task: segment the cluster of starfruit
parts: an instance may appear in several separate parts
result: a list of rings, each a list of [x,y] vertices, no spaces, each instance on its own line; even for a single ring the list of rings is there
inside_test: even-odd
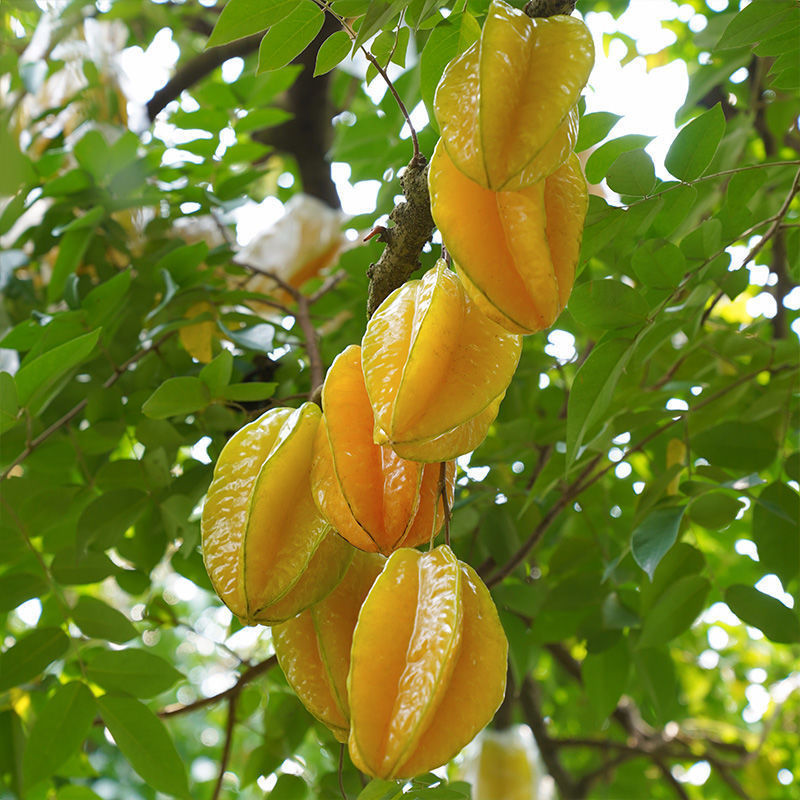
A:
[[[435,93],[434,110],[441,134],[429,168],[429,183],[433,218],[469,294],[485,314],[511,332],[528,335],[551,325],[565,305],[573,285],[588,197],[580,165],[573,151],[578,129],[577,103],[594,61],[592,37],[582,21],[565,15],[533,19],[500,0],[492,0],[479,40],[448,65]]]
[[[494,0],[479,41],[447,67],[435,98],[442,136],[429,169],[433,214],[455,263],[455,271],[442,259],[420,279],[408,281],[387,297],[370,319],[360,346],[348,346],[332,363],[322,389],[320,405],[272,409],[233,435],[220,454],[201,518],[205,568],[219,596],[243,623],[271,625],[276,656],[290,684],[308,710],[348,746],[353,763],[370,776],[408,778],[446,763],[490,721],[505,693],[507,642],[489,591],[472,568],[456,558],[449,546],[432,547],[453,503],[456,458],[475,449],[487,435],[519,361],[523,334],[549,326],[566,301],[575,269],[586,202],[585,184],[574,156],[577,99],[592,60],[591,42],[581,22],[565,16],[535,21]]]

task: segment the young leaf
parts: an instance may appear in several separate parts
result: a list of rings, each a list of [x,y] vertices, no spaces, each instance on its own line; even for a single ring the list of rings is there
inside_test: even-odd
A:
[[[222,350],[216,357],[202,368],[199,375],[200,380],[207,385],[212,394],[218,394],[229,384],[232,372],[233,364],[233,357],[229,350]]]
[[[689,182],[701,176],[711,162],[725,131],[725,118],[720,103],[693,120],[680,130],[669,149],[665,159],[665,165],[671,174],[680,179]]]
[[[108,650],[96,648],[83,653],[87,661],[87,677],[107,690],[126,692],[140,698],[148,698],[153,697],[167,690],[177,681],[182,679],[183,675],[164,659],[146,650],[131,648],[120,650]]]
[[[300,4],[295,6],[284,19],[272,25],[263,38],[259,48],[257,73],[279,69],[285,66],[308,46],[320,30],[324,21],[324,12],[315,3],[305,0]]]
[[[794,0],[756,0],[737,13],[727,27],[715,48],[719,50],[737,48],[758,42],[780,31],[792,30],[796,33],[800,19],[797,6]]]
[[[44,627],[35,630],[20,639],[12,646],[0,655],[0,693],[26,682],[37,676],[52,662],[61,656],[69,647],[69,638],[60,628]]]
[[[138,632],[125,615],[100,600],[93,597],[81,595],[72,611],[73,620],[85,635],[91,638],[103,639],[119,644],[125,643],[136,636]]]
[[[800,643],[800,619],[795,610],[790,609],[775,598],[761,592],[754,587],[741,584],[729,586],[725,593],[725,601],[734,613],[745,623],[759,629],[773,642],[792,644]]]
[[[271,0],[267,2],[260,0],[228,0],[222,10],[206,45],[207,48],[225,44],[265,30],[286,17],[301,4],[305,4],[308,0]]]
[[[679,634],[688,629],[702,610],[710,587],[710,582],[705,577],[698,575],[690,575],[679,579],[660,596],[643,620],[642,631],[637,647],[646,648],[666,643]]]
[[[144,704],[134,698],[107,694],[97,699],[102,719],[122,753],[137,773],[155,790],[171,796],[190,798],[185,767],[165,726]]]
[[[591,183],[599,183],[606,175],[610,167],[622,153],[633,150],[642,148],[648,144],[654,137],[635,134],[630,134],[611,140],[603,144],[594,151],[586,162],[585,171],[587,180]]]
[[[77,750],[90,731],[96,708],[93,695],[86,685],[79,681],[73,681],[59,686],[38,714],[30,732],[23,757],[23,780],[27,790],[50,775]]]
[[[685,510],[685,506],[671,506],[654,509],[632,533],[631,542],[631,549],[635,561],[647,574],[652,582],[654,571],[663,557],[676,541],[681,521]]]
[[[153,419],[164,419],[169,417],[189,414],[205,407],[211,401],[211,396],[207,386],[198,377],[188,376],[181,376],[168,379],[157,388],[145,402],[142,407],[142,412],[147,416]]]
[[[348,34],[344,31],[339,30],[333,33],[323,42],[318,51],[314,71],[314,77],[325,74],[335,67],[343,60],[344,60],[350,51],[352,43]]]
[[[79,266],[94,234],[94,228],[82,228],[67,233],[61,238],[51,278],[47,290],[48,301],[52,303],[60,299],[68,278]]]

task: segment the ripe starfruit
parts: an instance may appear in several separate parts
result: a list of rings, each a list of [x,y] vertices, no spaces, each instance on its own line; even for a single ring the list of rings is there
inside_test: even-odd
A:
[[[353,633],[362,604],[386,560],[383,556],[356,551],[344,577],[334,590],[321,601],[292,619],[272,627],[272,639],[276,655],[288,682],[308,711],[329,728],[340,742],[347,742],[350,722],[347,682]]]
[[[509,331],[526,334],[542,330],[553,323],[567,302],[573,285],[588,202],[587,186],[577,157],[572,153],[568,160],[545,180],[515,192],[493,192],[472,181],[456,169],[440,139],[428,168],[432,215],[468,294],[486,315]]]
[[[366,774],[384,779],[409,778],[445,764],[489,722],[504,697],[507,665],[507,641],[488,590],[471,567],[460,562],[446,545],[425,553],[406,548],[393,552],[366,598],[354,632],[348,686],[350,709],[349,751],[354,764]]]
[[[320,408],[308,402],[296,410],[276,407],[236,432],[220,453],[201,517],[202,547],[206,569],[216,592],[232,612],[245,623],[273,624],[290,618],[327,595],[341,579],[353,555],[353,548],[334,531],[317,510],[310,488],[312,448],[321,417]]]
[[[371,317],[362,341],[362,365],[366,387],[375,418],[375,442],[388,444],[403,458],[425,462],[449,460],[474,449],[485,437],[515,370],[521,351],[521,338],[511,334],[486,317],[470,299],[458,277],[440,261],[420,279],[407,282],[388,297]]]
[[[434,112],[449,155],[458,169],[483,187],[497,191],[520,189],[553,172],[573,149],[577,138],[577,102],[593,65],[594,49],[591,35],[582,21],[566,15],[534,20],[501,0],[493,0],[479,40],[447,66],[435,93]]]
[[[311,479],[314,498],[321,513],[336,530],[354,546],[366,551],[388,554],[402,545],[413,546],[429,542],[440,528],[444,518],[444,507],[440,487],[442,475],[440,464],[426,464],[401,458],[388,446],[375,444],[373,440],[374,420],[362,373],[360,347],[352,344],[336,357],[327,374],[322,392],[323,418],[316,437]],[[449,461],[445,467],[445,484],[451,505],[456,463]]]

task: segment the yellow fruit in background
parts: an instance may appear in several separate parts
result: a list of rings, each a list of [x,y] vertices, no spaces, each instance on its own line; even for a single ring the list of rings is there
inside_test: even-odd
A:
[[[348,686],[351,720],[349,751],[354,764],[366,774],[386,779],[412,777],[445,764],[489,722],[504,698],[507,663],[507,641],[488,591],[472,568],[457,559],[447,545],[426,553],[404,548],[392,554],[363,604],[354,633]]]
[[[564,15],[533,19],[501,0],[493,0],[479,40],[448,65],[436,90],[434,112],[449,155],[456,167],[473,181],[495,191],[520,189],[548,175],[564,161],[574,146],[577,136],[577,119],[575,107],[593,65],[594,49],[591,35],[582,20]]]
[[[333,591],[321,601],[297,616],[272,628],[272,639],[278,661],[290,685],[309,712],[328,727],[339,741],[347,741],[349,726],[349,705],[347,697],[347,681],[353,632],[364,600],[385,562],[385,557],[356,551],[345,576]]]
[[[213,318],[181,327],[178,332],[181,343],[188,353],[199,362],[205,364],[209,363],[213,357],[213,349],[212,344],[214,339],[219,333],[216,322]],[[215,315],[216,309],[212,304],[206,301],[202,301],[191,306],[184,315],[187,320],[208,313]]]
[[[549,800],[552,796],[552,781],[545,774],[531,729],[526,725],[515,725],[503,730],[484,729],[464,751],[462,761],[454,771],[454,777],[469,782],[472,787],[472,800]]]
[[[388,444],[403,458],[422,461],[447,461],[472,450],[483,440],[513,375],[521,352],[521,338],[511,334],[486,317],[470,299],[457,276],[441,260],[420,279],[407,282],[388,297],[371,317],[362,341],[362,364],[366,387],[375,418],[375,442]]]
[[[432,215],[470,297],[488,317],[511,332],[526,334],[542,330],[553,323],[567,302],[574,282],[588,200],[586,184],[577,158],[573,153],[564,164],[544,180],[518,191],[493,192],[472,181],[456,169],[440,139],[428,169]]]
[[[388,554],[400,546],[414,546],[429,542],[440,528],[444,518],[444,507],[440,493],[441,465],[420,463],[403,459],[390,448],[373,443],[374,421],[361,367],[361,348],[352,344],[336,357],[327,374],[322,392],[323,416],[315,442],[311,481],[314,498],[321,513],[350,544],[363,550]],[[447,464],[447,491],[451,505],[456,464],[452,461]]]
[[[340,580],[353,554],[353,549],[333,531],[319,513],[311,495],[310,480],[312,445],[321,417],[320,408],[307,402],[298,409],[280,408],[270,410],[234,434],[220,454],[202,513],[201,523],[203,555],[207,572],[218,595],[236,616],[246,623],[274,623],[290,618],[324,597]]]

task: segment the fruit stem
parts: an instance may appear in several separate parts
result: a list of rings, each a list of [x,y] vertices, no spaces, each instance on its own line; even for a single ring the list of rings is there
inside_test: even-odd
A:
[[[447,492],[447,462],[443,461],[440,465],[439,490],[442,499],[444,514],[444,522],[445,544],[450,547],[450,520],[451,512]]]
[[[524,13],[533,18],[543,18],[553,16],[559,14],[569,15],[574,11],[577,0],[530,0],[523,9]]]

